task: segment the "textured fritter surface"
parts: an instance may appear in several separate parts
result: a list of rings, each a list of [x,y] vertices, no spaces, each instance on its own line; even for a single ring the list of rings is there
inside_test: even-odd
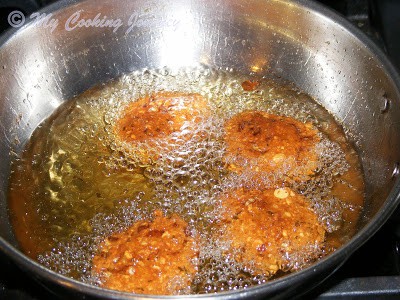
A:
[[[190,121],[194,121],[208,110],[208,103],[200,94],[187,94],[175,92],[159,92],[143,98],[129,104],[124,110],[121,117],[117,122],[115,128],[118,137],[125,142],[142,142],[153,139],[164,138],[173,133],[180,131],[185,122]]]
[[[316,150],[316,144],[320,141],[317,130],[309,123],[303,123],[292,118],[273,115],[260,111],[247,111],[234,116],[225,123],[225,140],[227,147],[226,154],[224,159],[228,163],[231,170],[240,173],[249,170],[255,174],[261,175],[261,173],[286,175],[294,179],[301,177],[312,175],[317,166],[318,156]],[[246,166],[246,170],[242,166]]]
[[[225,223],[223,238],[229,241],[231,245],[229,252],[237,261],[245,263],[256,272],[271,276],[281,269],[294,268],[300,268],[306,263],[318,257],[325,238],[325,229],[319,222],[317,216],[311,209],[307,199],[287,188],[263,191],[239,189],[229,192],[222,197],[222,204],[225,209],[223,219]]]
[[[143,221],[138,221],[125,231],[113,235],[105,239],[100,245],[99,250],[93,260],[93,271],[95,275],[99,276],[102,287],[121,291],[145,294],[163,295],[185,293],[189,291],[191,282],[197,270],[197,261],[198,253],[195,240],[186,233],[187,226],[186,222],[176,215],[169,217],[164,217],[160,211],[155,211],[153,222]]]

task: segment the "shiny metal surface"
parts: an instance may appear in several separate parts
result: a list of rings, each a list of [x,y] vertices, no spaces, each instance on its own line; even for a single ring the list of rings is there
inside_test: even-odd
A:
[[[97,84],[134,70],[146,68],[176,68],[201,64],[214,67],[233,69],[246,73],[275,74],[291,81],[318,100],[340,120],[356,143],[361,156],[367,184],[367,205],[360,223],[360,232],[346,245],[332,255],[307,269],[261,286],[245,290],[219,294],[223,299],[269,296],[287,297],[301,286],[303,290],[321,280],[344,261],[358,247],[380,227],[399,202],[399,181],[392,178],[394,168],[400,159],[400,79],[388,61],[370,41],[347,22],[330,11],[310,1],[259,0],[241,1],[216,0],[211,2],[205,0],[137,1],[88,0],[84,1],[62,1],[46,9],[48,20],[41,23],[32,21],[17,31],[11,31],[0,40],[0,149],[2,156],[0,163],[0,249],[26,269],[48,283],[52,283],[69,291],[100,297],[133,297],[131,295],[103,290],[85,285],[50,272],[27,258],[18,251],[8,219],[6,194],[10,160],[14,154],[19,152],[37,125],[63,102]],[[110,28],[89,26],[75,27],[78,21],[92,19],[99,15],[100,21],[104,17],[114,25]],[[51,24],[50,19],[58,22],[56,27]],[[216,296],[202,294],[199,298]]]

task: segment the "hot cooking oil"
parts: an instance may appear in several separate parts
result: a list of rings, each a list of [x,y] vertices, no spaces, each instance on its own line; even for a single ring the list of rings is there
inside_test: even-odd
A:
[[[20,158],[13,162],[9,193],[10,212],[15,233],[23,251],[46,266],[64,275],[95,284],[91,271],[91,261],[97,246],[105,237],[128,227],[138,220],[150,218],[155,210],[161,210],[167,215],[176,213],[186,221],[192,234],[202,236],[206,242],[200,243],[199,273],[193,283],[192,293],[206,293],[246,287],[265,282],[268,278],[252,273],[239,263],[224,257],[222,242],[211,239],[215,224],[219,222],[222,209],[219,196],[225,190],[235,188],[245,179],[228,172],[223,161],[225,151],[223,123],[234,115],[247,110],[259,110],[278,115],[291,117],[302,122],[310,122],[320,131],[321,141],[317,146],[320,157],[320,167],[310,181],[289,183],[292,189],[308,198],[314,211],[327,230],[325,254],[329,254],[345,242],[355,233],[356,225],[364,201],[364,188],[362,172],[357,154],[341,127],[329,113],[309,96],[292,85],[269,78],[199,67],[174,71],[166,69],[138,71],[92,89],[65,103],[36,129]],[[184,143],[171,140],[148,143],[144,142],[134,145],[122,142],[115,136],[114,125],[126,105],[151,93],[162,91],[200,94],[208,101],[212,114],[184,128],[190,133]],[[308,262],[300,255],[293,262],[293,266],[305,267]],[[143,161],[140,153],[157,153],[157,159]],[[250,90],[245,82],[256,82]],[[261,188],[259,183],[254,183],[254,188]]]

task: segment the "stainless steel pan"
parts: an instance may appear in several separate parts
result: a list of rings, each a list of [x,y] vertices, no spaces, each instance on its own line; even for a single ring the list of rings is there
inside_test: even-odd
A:
[[[88,0],[84,1],[62,1],[42,11],[53,14],[40,24],[27,18],[27,24],[18,30],[12,30],[1,38],[0,59],[0,249],[23,268],[53,288],[57,287],[63,293],[115,298],[134,296],[126,294],[104,290],[71,280],[47,270],[20,252],[8,219],[6,191],[12,153],[20,151],[36,126],[60,104],[96,84],[137,69],[170,67],[175,68],[203,64],[214,67],[234,69],[240,72],[274,73],[293,82],[303,90],[316,98],[341,121],[348,132],[356,140],[365,173],[367,197],[358,232],[347,244],[333,254],[307,269],[257,287],[216,295],[195,296],[195,298],[219,297],[227,299],[233,298],[270,296],[287,297],[300,290],[304,291],[321,281],[340,265],[384,223],[399,202],[400,183],[396,178],[399,172],[400,152],[400,79],[388,60],[376,46],[348,22],[329,10],[311,1],[259,0],[238,1],[218,0],[175,0],[167,1]],[[120,20],[122,24],[119,28],[75,27],[79,20],[93,18],[100,13],[100,19],[106,16],[108,20]],[[58,20],[58,26],[52,28],[50,19]]]

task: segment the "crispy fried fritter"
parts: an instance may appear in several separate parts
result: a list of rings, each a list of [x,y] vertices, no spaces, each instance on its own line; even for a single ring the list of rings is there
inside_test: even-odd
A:
[[[125,231],[113,235],[105,239],[100,245],[99,250],[93,259],[93,271],[100,279],[102,287],[123,291],[144,294],[157,294],[162,295],[175,294],[188,291],[192,280],[197,270],[197,263],[198,251],[195,239],[186,234],[187,223],[178,216],[164,217],[160,211],[155,211],[155,219],[151,222],[145,221],[138,221]]]
[[[325,237],[325,229],[319,222],[316,214],[311,210],[310,205],[304,197],[287,188],[261,191],[255,190],[238,189],[230,192],[222,198],[222,204],[226,210],[223,217],[225,226],[223,238],[231,243],[229,253],[239,262],[246,264],[257,273],[271,276],[281,269],[301,267],[306,262],[317,258],[320,253]]]
[[[313,128],[310,123],[303,123],[292,118],[273,115],[260,111],[247,111],[236,115],[230,119],[225,124],[225,140],[227,147],[226,153],[224,159],[229,165],[230,170],[240,173],[244,171],[249,171],[258,175],[262,173],[275,174],[280,173],[294,179],[301,177],[312,175],[317,166],[318,156],[316,150],[316,145],[320,139],[317,134],[317,130]],[[243,168],[244,164],[247,168]]]
[[[164,138],[173,133],[180,131],[185,122],[194,120],[203,114],[208,111],[208,103],[200,94],[189,94],[174,92],[159,92],[143,98],[129,104],[124,110],[121,117],[117,122],[115,128],[115,132],[120,139],[126,142],[142,142],[153,139]]]

